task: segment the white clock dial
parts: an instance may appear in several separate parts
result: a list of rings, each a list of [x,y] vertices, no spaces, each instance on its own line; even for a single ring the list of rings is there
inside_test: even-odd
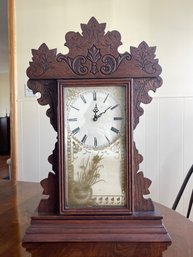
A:
[[[67,126],[70,132],[75,139],[85,147],[98,150],[106,147],[110,145],[117,140],[120,136],[122,132],[123,123],[124,119],[124,107],[122,102],[117,100],[110,90],[105,89],[101,88],[90,88],[82,91],[71,101],[68,107],[67,122]]]

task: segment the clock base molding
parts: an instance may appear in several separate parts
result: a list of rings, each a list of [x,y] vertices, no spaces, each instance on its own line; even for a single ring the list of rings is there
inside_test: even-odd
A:
[[[107,217],[102,219],[98,219],[93,220],[89,219],[63,219],[60,215],[60,219],[58,216],[36,217],[32,217],[31,224],[27,230],[24,238],[23,243],[57,242],[85,242],[125,242],[162,243],[167,245],[171,245],[171,239],[162,223],[162,220],[160,216],[136,216],[132,215],[128,217],[122,217],[122,219],[119,219]]]
[[[130,217],[127,219],[118,220],[114,219],[86,220],[70,220],[51,216],[49,217],[33,217],[32,220],[31,225],[26,232],[23,242],[23,246],[29,253],[30,251],[32,257],[56,256],[61,257],[132,257],[161,257],[163,252],[168,248],[171,243],[171,240],[164,226],[160,217]]]
[[[116,242],[94,242],[82,243],[56,243],[52,244],[48,243],[42,243],[26,244],[26,248],[27,252],[29,252],[31,257],[51,257],[55,256],[60,257],[163,257],[162,253],[167,249],[167,245],[162,243],[163,244],[157,243],[136,243],[130,242],[132,243],[120,242],[122,243]]]

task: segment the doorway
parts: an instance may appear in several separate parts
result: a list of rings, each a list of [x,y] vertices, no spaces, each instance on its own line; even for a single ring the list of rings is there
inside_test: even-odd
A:
[[[15,182],[16,178],[16,139],[15,135],[16,125],[15,127],[16,121],[15,94],[15,66],[14,51],[15,47],[14,32],[14,0],[0,0],[0,61],[0,124],[0,179],[9,179]]]

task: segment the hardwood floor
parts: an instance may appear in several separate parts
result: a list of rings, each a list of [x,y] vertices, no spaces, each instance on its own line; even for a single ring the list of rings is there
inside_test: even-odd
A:
[[[8,155],[0,155],[0,179],[9,179],[9,168],[7,162],[7,160],[11,157]]]

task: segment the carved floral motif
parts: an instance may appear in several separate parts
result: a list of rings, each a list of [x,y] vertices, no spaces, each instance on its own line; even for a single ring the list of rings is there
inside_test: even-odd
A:
[[[90,60],[91,64],[91,67],[90,72],[95,75],[98,71],[97,64],[98,60],[102,59],[101,58],[101,56],[100,49],[99,49],[94,45],[89,49],[88,50],[87,59]]]
[[[56,55],[56,49],[49,49],[45,43],[41,45],[38,50],[33,49],[32,52],[33,57],[27,72],[28,78],[45,78],[43,79],[52,78],[64,78],[67,74],[72,78],[78,75],[82,77],[93,77],[96,75],[100,77],[110,76],[121,77],[124,73],[126,77],[137,77],[140,73],[140,77],[155,76],[159,75],[161,72],[161,68],[158,63],[158,59],[155,59],[155,53],[156,47],[149,47],[144,41],[137,47],[130,47],[130,53],[126,52],[122,54],[118,53],[118,48],[121,44],[121,34],[117,31],[109,31],[105,33],[106,24],[104,23],[99,24],[93,16],[86,25],[81,23],[82,33],[70,31],[65,35],[66,42],[64,45],[69,48],[68,54],[64,55],[60,53]]]
[[[33,57],[32,58],[33,62],[30,62],[30,68],[28,68],[28,76],[32,76],[35,74],[36,76],[40,76],[50,69],[54,69],[54,64],[56,56],[57,49],[49,49],[45,43],[44,43],[37,49],[39,50],[32,49],[32,53]]]
[[[34,94],[39,92],[42,95],[37,100],[40,105],[45,105],[49,104],[50,108],[48,109],[46,113],[49,118],[50,118],[50,122],[56,131],[57,131],[57,105],[58,101],[57,96],[57,81],[55,80],[29,80],[28,83],[28,87],[32,90]]]
[[[97,73],[100,73],[106,75],[116,71],[120,64],[124,59],[130,60],[131,58],[130,54],[127,53],[120,55],[117,50],[120,45],[122,44],[120,40],[121,38],[120,33],[116,31],[108,32],[105,34],[106,23],[99,24],[97,20],[94,17],[89,20],[88,24],[81,24],[82,31],[82,35],[76,32],[68,32],[66,35],[66,41],[65,45],[69,48],[69,55],[58,54],[57,61],[67,63],[73,72],[78,75],[86,75],[90,73],[94,75]],[[76,53],[76,55],[73,54]]]
[[[156,47],[149,47],[146,42],[143,41],[138,47],[139,48],[134,47],[130,47],[130,50],[132,58],[136,61],[136,67],[138,67],[143,70],[147,73],[152,74],[156,73],[156,67],[158,64],[158,59],[155,59],[154,60],[155,56]]]
[[[128,53],[120,54],[116,57],[110,54],[101,56],[101,50],[94,45],[92,45],[92,46],[88,51],[86,56],[81,55],[73,58],[60,54],[58,55],[57,60],[59,62],[63,62],[67,63],[73,72],[78,75],[86,75],[90,73],[94,75],[99,72],[100,73],[104,75],[108,75],[115,72],[116,71],[123,60],[127,60],[127,61],[131,60],[131,55]]]
[[[139,117],[143,115],[143,109],[140,105],[142,104],[140,103],[146,104],[150,103],[152,99],[153,98],[149,96],[148,92],[151,90],[155,92],[157,88],[158,88],[162,85],[162,81],[161,77],[156,77],[154,78],[144,78],[134,79],[133,82],[133,117],[134,121],[133,128],[135,129],[137,125],[139,122]]]
[[[149,188],[151,184],[151,180],[147,178],[145,178],[142,171],[139,171],[139,165],[143,160],[143,159],[142,155],[140,155],[136,147],[135,143],[133,144],[134,154],[134,181],[135,185],[134,200],[134,207],[136,211],[143,211],[152,210],[153,212],[154,208],[153,203],[151,199],[145,199],[144,196],[149,194]]]

